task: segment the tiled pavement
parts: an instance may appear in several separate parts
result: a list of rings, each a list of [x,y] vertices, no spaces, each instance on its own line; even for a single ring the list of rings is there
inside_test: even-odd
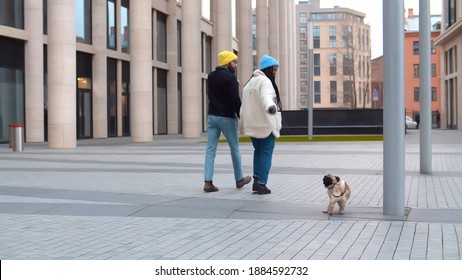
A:
[[[203,193],[203,174],[205,139],[183,139],[179,136],[159,136],[149,144],[132,144],[129,138],[95,140],[79,140],[78,148],[68,150],[50,149],[43,143],[36,144],[26,143],[24,153],[12,152],[6,144],[0,144],[0,259],[220,259],[305,260],[344,259],[391,260],[426,259],[431,260],[462,259],[462,131],[433,130],[432,175],[419,175],[419,130],[409,130],[406,136],[406,173],[405,194],[408,216],[394,217],[382,215],[382,158],[383,142],[347,142],[277,143],[269,183],[273,194],[261,196],[252,194],[250,185],[239,190],[234,187],[232,167],[227,144],[220,144],[216,161],[214,183],[221,188],[218,193]],[[322,214],[327,199],[321,177],[327,172],[334,173],[347,181],[352,188],[352,195],[344,216]],[[245,174],[251,174],[252,148],[250,143],[242,143],[241,148]]]

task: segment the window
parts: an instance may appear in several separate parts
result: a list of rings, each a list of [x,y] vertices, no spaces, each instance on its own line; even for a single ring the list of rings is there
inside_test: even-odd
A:
[[[303,79],[308,79],[308,77],[307,70],[303,71],[303,68],[301,68],[300,71],[300,78]],[[304,69],[306,69],[305,67]]]
[[[108,137],[117,137],[117,121],[118,117],[117,102],[117,60],[108,57],[107,62],[107,121]]]
[[[431,100],[432,102],[436,102],[437,100],[437,92],[436,87],[432,87],[431,90]]]
[[[337,103],[337,82],[335,81],[330,81],[330,103]]]
[[[431,64],[431,75],[432,77],[436,77],[436,64]]]
[[[417,78],[418,77],[420,76],[419,71],[419,64],[414,64],[413,67],[413,77]]]
[[[336,46],[336,26],[330,26],[329,29],[329,47],[331,48],[335,48]]]
[[[314,103],[321,103],[321,82],[319,81],[315,81],[314,84]]]
[[[321,74],[320,56],[320,54],[314,54],[314,76],[320,76]]]
[[[336,76],[337,74],[337,68],[336,53],[331,53],[329,57],[330,67],[330,75],[332,76]]]
[[[162,69],[157,69],[157,126],[157,134],[168,134],[167,125],[167,71]]]
[[[47,16],[48,18],[47,13],[47,0],[43,0],[43,34],[46,35],[47,35]],[[0,12],[1,14],[1,10]],[[0,17],[1,19],[1,15]]]
[[[318,26],[314,26],[313,29],[313,48],[320,48],[320,27]]]
[[[121,32],[122,44],[121,49],[122,47],[122,52],[127,53],[129,53],[129,0],[122,0],[121,3],[121,12],[120,10],[121,16]]]
[[[164,13],[157,12],[156,15],[156,57],[157,61],[163,62],[167,62],[167,25],[166,20],[167,22],[167,17]]]
[[[349,104],[351,101],[351,85],[349,81],[343,81],[343,103],[345,104]]]
[[[92,32],[91,34],[92,29],[91,12],[92,12],[91,7],[91,0],[75,0],[75,6],[76,26],[75,24],[76,32],[76,38],[77,42],[88,44],[92,44]]]
[[[419,41],[413,41],[413,54],[415,55],[419,54]]]
[[[436,53],[436,48],[434,42],[435,41],[431,41],[431,53],[434,54]]]
[[[305,27],[300,27],[300,38],[303,39],[307,38],[307,28]]]
[[[115,50],[116,48],[117,35],[116,18],[116,9],[115,0],[108,0],[107,3],[107,48]]]
[[[445,6],[446,6],[444,13],[445,14],[444,19],[445,17],[445,27],[447,28],[451,26],[456,23],[457,18],[457,14],[456,9],[457,11],[456,4],[457,0],[445,0],[446,4]]]
[[[351,59],[349,54],[345,54],[347,55],[343,55],[343,75],[352,75],[353,73],[353,67],[352,59]]]
[[[0,25],[3,25],[11,27],[20,29],[24,29],[24,0],[0,0]]]
[[[300,20],[300,24],[306,24],[307,22],[307,13],[300,13],[299,20]]]
[[[24,46],[25,42],[0,36],[0,105],[2,109],[0,109],[0,142],[8,142],[9,128],[7,124],[17,123],[18,124],[24,124],[24,110],[25,106],[24,99],[24,68],[25,61]]]
[[[307,55],[306,53],[302,53],[301,55],[300,53],[300,63],[304,65],[307,64]]]
[[[419,100],[420,88],[418,87],[414,87],[414,100],[415,102],[419,102]]]

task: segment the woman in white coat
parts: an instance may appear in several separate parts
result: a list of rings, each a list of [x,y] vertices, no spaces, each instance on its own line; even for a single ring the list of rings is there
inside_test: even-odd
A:
[[[242,103],[240,113],[240,124],[244,135],[252,137],[251,138],[254,149],[253,166],[253,176],[254,180],[253,187],[253,191],[259,194],[270,194],[271,190],[267,188],[268,177],[272,162],[272,158],[275,145],[275,139],[280,136],[280,130],[282,126],[281,111],[281,105],[278,88],[275,82],[275,77],[279,67],[279,62],[274,58],[265,54],[261,59],[259,69],[255,70],[251,78],[244,87],[242,95]]]

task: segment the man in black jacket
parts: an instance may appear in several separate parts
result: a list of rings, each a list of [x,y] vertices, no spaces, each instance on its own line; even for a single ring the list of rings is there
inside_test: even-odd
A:
[[[218,54],[219,64],[214,71],[208,75],[208,91],[209,105],[207,121],[208,140],[206,150],[204,174],[204,192],[215,192],[219,189],[213,184],[214,164],[218,142],[222,132],[230,148],[233,165],[235,179],[237,188],[241,188],[251,181],[251,176],[243,176],[239,143],[237,117],[238,119],[241,105],[241,101],[239,95],[239,82],[234,74],[237,68],[237,61],[238,57],[232,52],[228,51],[223,51]]]

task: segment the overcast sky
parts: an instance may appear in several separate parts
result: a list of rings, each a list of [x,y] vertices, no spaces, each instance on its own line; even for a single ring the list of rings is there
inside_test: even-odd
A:
[[[383,4],[382,0],[320,0],[321,8],[330,8],[336,5],[342,7],[350,8],[366,14],[365,22],[371,26],[372,59],[373,59],[383,54],[383,18],[382,14],[383,8]],[[409,8],[413,8],[415,16],[419,14],[419,0],[404,0],[406,15]],[[441,15],[442,4],[441,0],[430,0],[431,15]]]

